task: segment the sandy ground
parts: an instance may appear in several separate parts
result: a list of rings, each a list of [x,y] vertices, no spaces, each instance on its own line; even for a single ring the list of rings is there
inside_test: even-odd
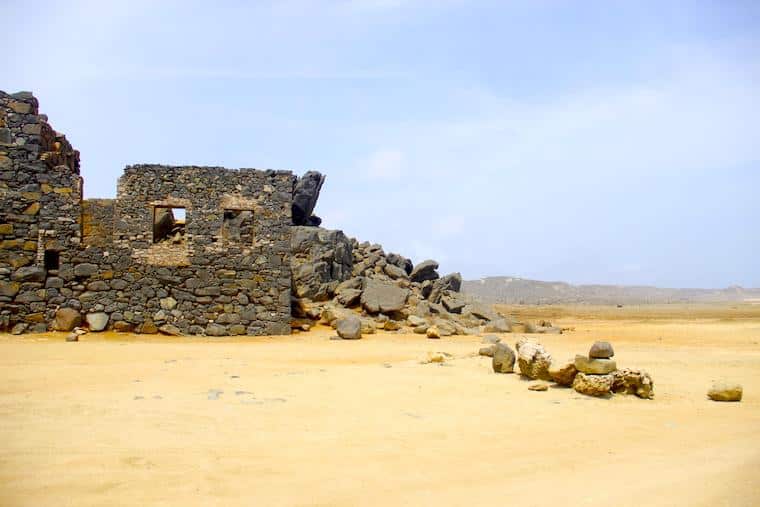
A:
[[[656,400],[647,401],[625,395],[608,400],[588,398],[562,387],[533,393],[517,375],[492,374],[489,359],[474,355],[480,346],[480,337],[452,337],[437,341],[414,335],[376,334],[356,342],[330,341],[326,330],[288,337],[226,340],[176,339],[87,334],[79,343],[65,343],[63,335],[0,337],[0,506],[231,505],[551,505],[760,505],[760,315],[689,320],[685,314],[652,318],[630,311],[625,318],[580,318],[565,310],[554,312],[555,323],[576,329],[565,335],[539,337],[557,358],[584,352],[595,339],[608,339],[614,343],[618,365],[647,369],[655,380]],[[704,396],[712,380],[723,377],[743,383],[746,395],[741,403],[715,403]],[[455,357],[443,366],[418,363],[428,351],[447,351]],[[510,344],[519,336],[504,335]]]

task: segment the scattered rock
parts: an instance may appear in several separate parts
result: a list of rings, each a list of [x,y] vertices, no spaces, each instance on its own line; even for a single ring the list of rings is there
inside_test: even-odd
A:
[[[596,341],[591,347],[589,353],[589,358],[608,359],[614,356],[614,351],[612,346],[609,342],[605,341]]]
[[[535,391],[547,391],[549,387],[545,382],[536,382],[538,383],[533,383],[528,386],[528,390]]]
[[[362,321],[359,317],[352,315],[337,320],[336,330],[339,336],[343,339],[360,339],[362,336]]]
[[[610,394],[613,383],[613,375],[609,374],[605,375],[601,375],[587,374],[579,371],[574,380],[572,385],[575,391],[582,394],[599,397]]]
[[[515,354],[509,346],[503,343],[498,343],[492,346],[493,350],[492,369],[497,373],[514,373]]]
[[[584,373],[601,375],[611,373],[617,369],[615,361],[610,359],[593,359],[580,355],[576,355],[574,363],[577,370]]]
[[[521,338],[516,344],[518,364],[521,374],[532,379],[551,380],[548,370],[552,361],[552,357],[541,344],[527,338]]]
[[[79,334],[73,332],[69,334],[68,334],[66,338],[66,342],[78,342],[79,340]]]
[[[481,342],[484,343],[495,344],[501,342],[501,338],[493,335],[487,335],[482,338]]]
[[[427,327],[426,334],[427,338],[434,339],[439,339],[441,336],[438,326],[434,325]]]
[[[619,394],[633,394],[641,398],[650,399],[654,399],[653,382],[649,374],[643,371],[628,369],[617,370],[612,373],[613,379],[612,392]]]
[[[552,361],[548,371],[549,375],[553,381],[562,386],[571,386],[578,371],[575,366],[574,359],[570,359],[563,362],[559,361]]]
[[[707,395],[712,401],[737,402],[741,401],[743,394],[743,389],[740,384],[723,381],[714,382]]]
[[[428,352],[426,358],[421,361],[421,364],[444,363],[448,358],[452,357],[451,355],[443,352]]]

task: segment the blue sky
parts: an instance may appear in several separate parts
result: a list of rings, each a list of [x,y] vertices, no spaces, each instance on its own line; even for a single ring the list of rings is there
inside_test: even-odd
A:
[[[329,175],[316,211],[326,225],[420,260],[431,257],[441,261],[441,272],[460,271],[468,278],[507,275],[585,283],[616,283],[690,287],[760,286],[760,2],[386,0],[215,2],[133,0],[126,2],[4,2],[0,3],[4,59],[0,90],[34,90],[51,122],[81,151],[86,197],[112,197],[124,165],[145,162],[322,171]]]

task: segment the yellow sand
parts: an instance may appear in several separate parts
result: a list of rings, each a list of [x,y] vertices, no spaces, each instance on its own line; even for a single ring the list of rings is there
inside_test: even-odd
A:
[[[594,340],[608,338],[614,345],[619,366],[647,369],[655,381],[656,400],[648,401],[625,395],[606,400],[587,398],[562,387],[534,393],[517,375],[492,374],[489,359],[476,356],[480,337],[454,337],[431,341],[418,335],[376,334],[356,342],[330,341],[328,329],[289,337],[226,340],[147,338],[128,335],[85,335],[79,343],[65,343],[63,334],[18,337],[0,336],[0,506],[231,505],[365,505],[618,505],[760,505],[760,316],[756,314],[689,320],[687,314],[651,317],[629,311],[627,317],[579,318],[570,310],[537,310],[544,318],[553,314],[553,323],[576,329],[568,334],[538,337],[557,358],[585,352]],[[705,399],[711,380],[723,377],[744,384],[745,394],[742,403],[716,403]],[[418,363],[430,351],[445,351],[455,356],[444,365]],[[512,344],[519,336],[502,335]]]

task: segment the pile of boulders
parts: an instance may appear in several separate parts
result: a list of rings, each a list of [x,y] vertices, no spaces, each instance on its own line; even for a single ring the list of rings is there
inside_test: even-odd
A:
[[[368,334],[378,330],[419,333],[433,339],[447,336],[475,334],[482,332],[511,332],[512,322],[506,317],[460,293],[462,278],[458,272],[440,277],[438,272],[439,264],[433,260],[426,260],[414,265],[410,259],[395,253],[386,254],[381,246],[348,238],[341,232],[306,226],[293,226],[291,239],[292,261],[292,327],[296,332],[320,323],[336,328],[340,319],[356,315],[361,321],[361,333]]]

